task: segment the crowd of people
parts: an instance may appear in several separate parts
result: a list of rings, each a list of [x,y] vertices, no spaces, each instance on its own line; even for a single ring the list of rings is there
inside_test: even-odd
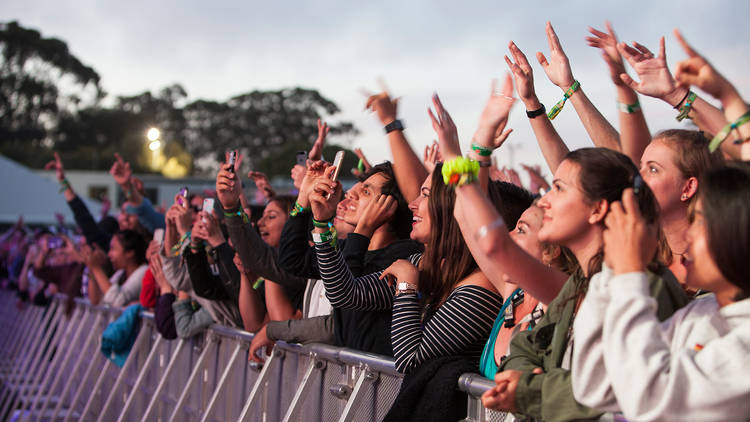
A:
[[[588,44],[601,50],[615,88],[620,129],[606,120],[584,93],[585,81],[576,80],[553,26],[546,24],[550,55],[536,54],[549,81],[561,88],[562,99],[548,110],[536,96],[534,76],[527,57],[513,41],[509,42],[508,73],[500,85],[494,81],[467,154],[462,152],[456,126],[436,93],[428,115],[438,139],[419,156],[409,145],[393,94],[386,91],[368,97],[366,104],[383,125],[394,161],[371,165],[363,158],[355,172],[358,181],[345,192],[335,175],[340,170],[320,157],[328,129],[322,122],[306,163],[292,168],[296,196],[276,195],[262,173],[240,174],[241,154],[232,150],[216,175],[216,190],[205,196],[180,190],[164,214],[154,207],[127,163],[117,155],[110,173],[126,195],[117,217],[94,218],[68,182],[59,156],[51,164],[78,225],[73,229],[27,231],[21,221],[2,236],[3,270],[18,293],[20,307],[28,300],[43,306],[55,292],[87,297],[92,303],[121,307],[136,303],[154,312],[159,332],[167,339],[191,337],[215,322],[255,333],[248,358],[262,363],[275,341],[324,343],[393,357],[405,380],[386,420],[456,420],[466,415],[466,401],[454,394],[459,374],[478,371],[496,384],[482,396],[484,406],[519,420],[747,420],[750,408],[750,278],[742,268],[750,254],[750,128],[750,110],[734,86],[674,31],[687,56],[671,72],[666,63],[663,37],[656,55],[640,43],[619,43],[609,23],[604,32],[591,28]],[[520,100],[553,179],[548,183],[539,168],[525,166],[532,184],[526,189],[515,171],[496,168],[491,157],[512,133],[506,126],[513,105]],[[671,129],[651,134],[638,96],[657,97],[674,109],[678,122],[689,118],[699,129]],[[552,123],[569,101],[595,146],[570,151]],[[248,205],[242,180],[254,180],[266,203],[262,209]],[[695,87],[722,103],[719,109],[696,94]]]

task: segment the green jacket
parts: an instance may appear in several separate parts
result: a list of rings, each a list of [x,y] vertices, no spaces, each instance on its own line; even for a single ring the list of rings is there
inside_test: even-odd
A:
[[[567,281],[558,295],[550,304],[547,312],[533,330],[520,333],[513,338],[510,347],[510,355],[503,362],[498,371],[510,369],[523,371],[516,392],[516,406],[520,414],[550,422],[595,419],[601,416],[603,412],[581,405],[574,399],[570,377],[570,371],[561,368],[568,342],[569,330],[572,326],[575,316],[576,300],[568,300],[573,296],[575,289],[575,276],[571,276]],[[688,303],[688,299],[672,273],[665,268],[663,275],[649,274],[650,293],[658,302],[658,318],[662,321],[671,316],[675,311]],[[543,369],[544,374],[532,375],[532,370],[537,367]]]

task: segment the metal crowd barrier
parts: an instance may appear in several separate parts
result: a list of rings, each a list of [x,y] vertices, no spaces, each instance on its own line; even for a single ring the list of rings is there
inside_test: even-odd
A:
[[[139,331],[129,356],[122,368],[117,367],[100,352],[101,335],[106,326],[119,315],[120,310],[90,304],[82,299],[76,299],[70,316],[65,316],[65,298],[56,296],[48,307],[28,305],[20,312],[15,305],[15,296],[10,292],[0,292],[0,420],[25,421],[202,421],[381,421],[397,396],[402,379],[390,358],[319,344],[303,346],[278,342],[263,366],[247,361],[247,351],[253,334],[215,324],[191,339],[166,340],[156,331],[152,313],[142,312]],[[459,382],[460,389],[468,393],[469,410],[466,421],[503,420],[484,410],[477,398],[493,383],[475,374],[464,374]]]

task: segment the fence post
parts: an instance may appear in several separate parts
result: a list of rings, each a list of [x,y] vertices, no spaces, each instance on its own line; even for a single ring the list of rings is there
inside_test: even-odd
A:
[[[218,340],[215,335],[208,331],[205,336],[205,342],[204,347],[186,383],[171,415],[170,414],[169,422],[175,422],[179,412],[185,403],[189,394],[191,388],[202,372],[206,362],[207,357],[214,348]]]
[[[270,368],[275,367],[277,361],[283,360],[284,353],[280,350],[274,348],[271,357],[267,359],[247,399],[238,419],[238,422],[243,422],[252,408],[257,402],[263,389],[264,385],[268,380],[269,376],[271,373]]]

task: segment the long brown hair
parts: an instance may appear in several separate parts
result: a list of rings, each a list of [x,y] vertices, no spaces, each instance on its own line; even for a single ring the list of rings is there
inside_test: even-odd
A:
[[[444,184],[441,174],[442,164],[440,163],[434,168],[428,201],[428,211],[431,223],[429,240],[420,264],[420,273],[419,284],[424,303],[438,305],[444,301],[460,281],[479,268],[463,238],[458,223],[454,217],[455,188]],[[490,199],[510,230],[515,226],[523,211],[533,203],[533,195],[528,191],[506,182],[491,182],[488,191]]]
[[[586,200],[592,203],[601,200],[605,200],[609,203],[620,201],[624,190],[634,185],[635,178],[640,176],[638,169],[626,155],[606,148],[583,148],[569,152],[564,159],[576,164],[579,168],[578,182]],[[655,197],[646,183],[641,183],[640,191],[636,196],[641,214],[647,223],[658,226],[659,207]],[[589,260],[585,277],[580,264],[575,276],[579,281],[574,298],[582,297],[586,293],[589,279],[595,274],[600,272],[604,258],[603,244],[594,256]],[[648,268],[660,273],[663,269],[658,260],[664,251],[658,250],[652,263]],[[666,242],[659,242],[661,247]],[[598,224],[604,225],[603,221]]]
[[[429,238],[420,265],[419,287],[425,304],[439,304],[446,299],[457,283],[479,269],[464,240],[457,222],[453,214],[455,202],[455,189],[444,184],[441,175],[442,164],[440,163],[434,168],[428,201],[428,211],[431,224]]]

